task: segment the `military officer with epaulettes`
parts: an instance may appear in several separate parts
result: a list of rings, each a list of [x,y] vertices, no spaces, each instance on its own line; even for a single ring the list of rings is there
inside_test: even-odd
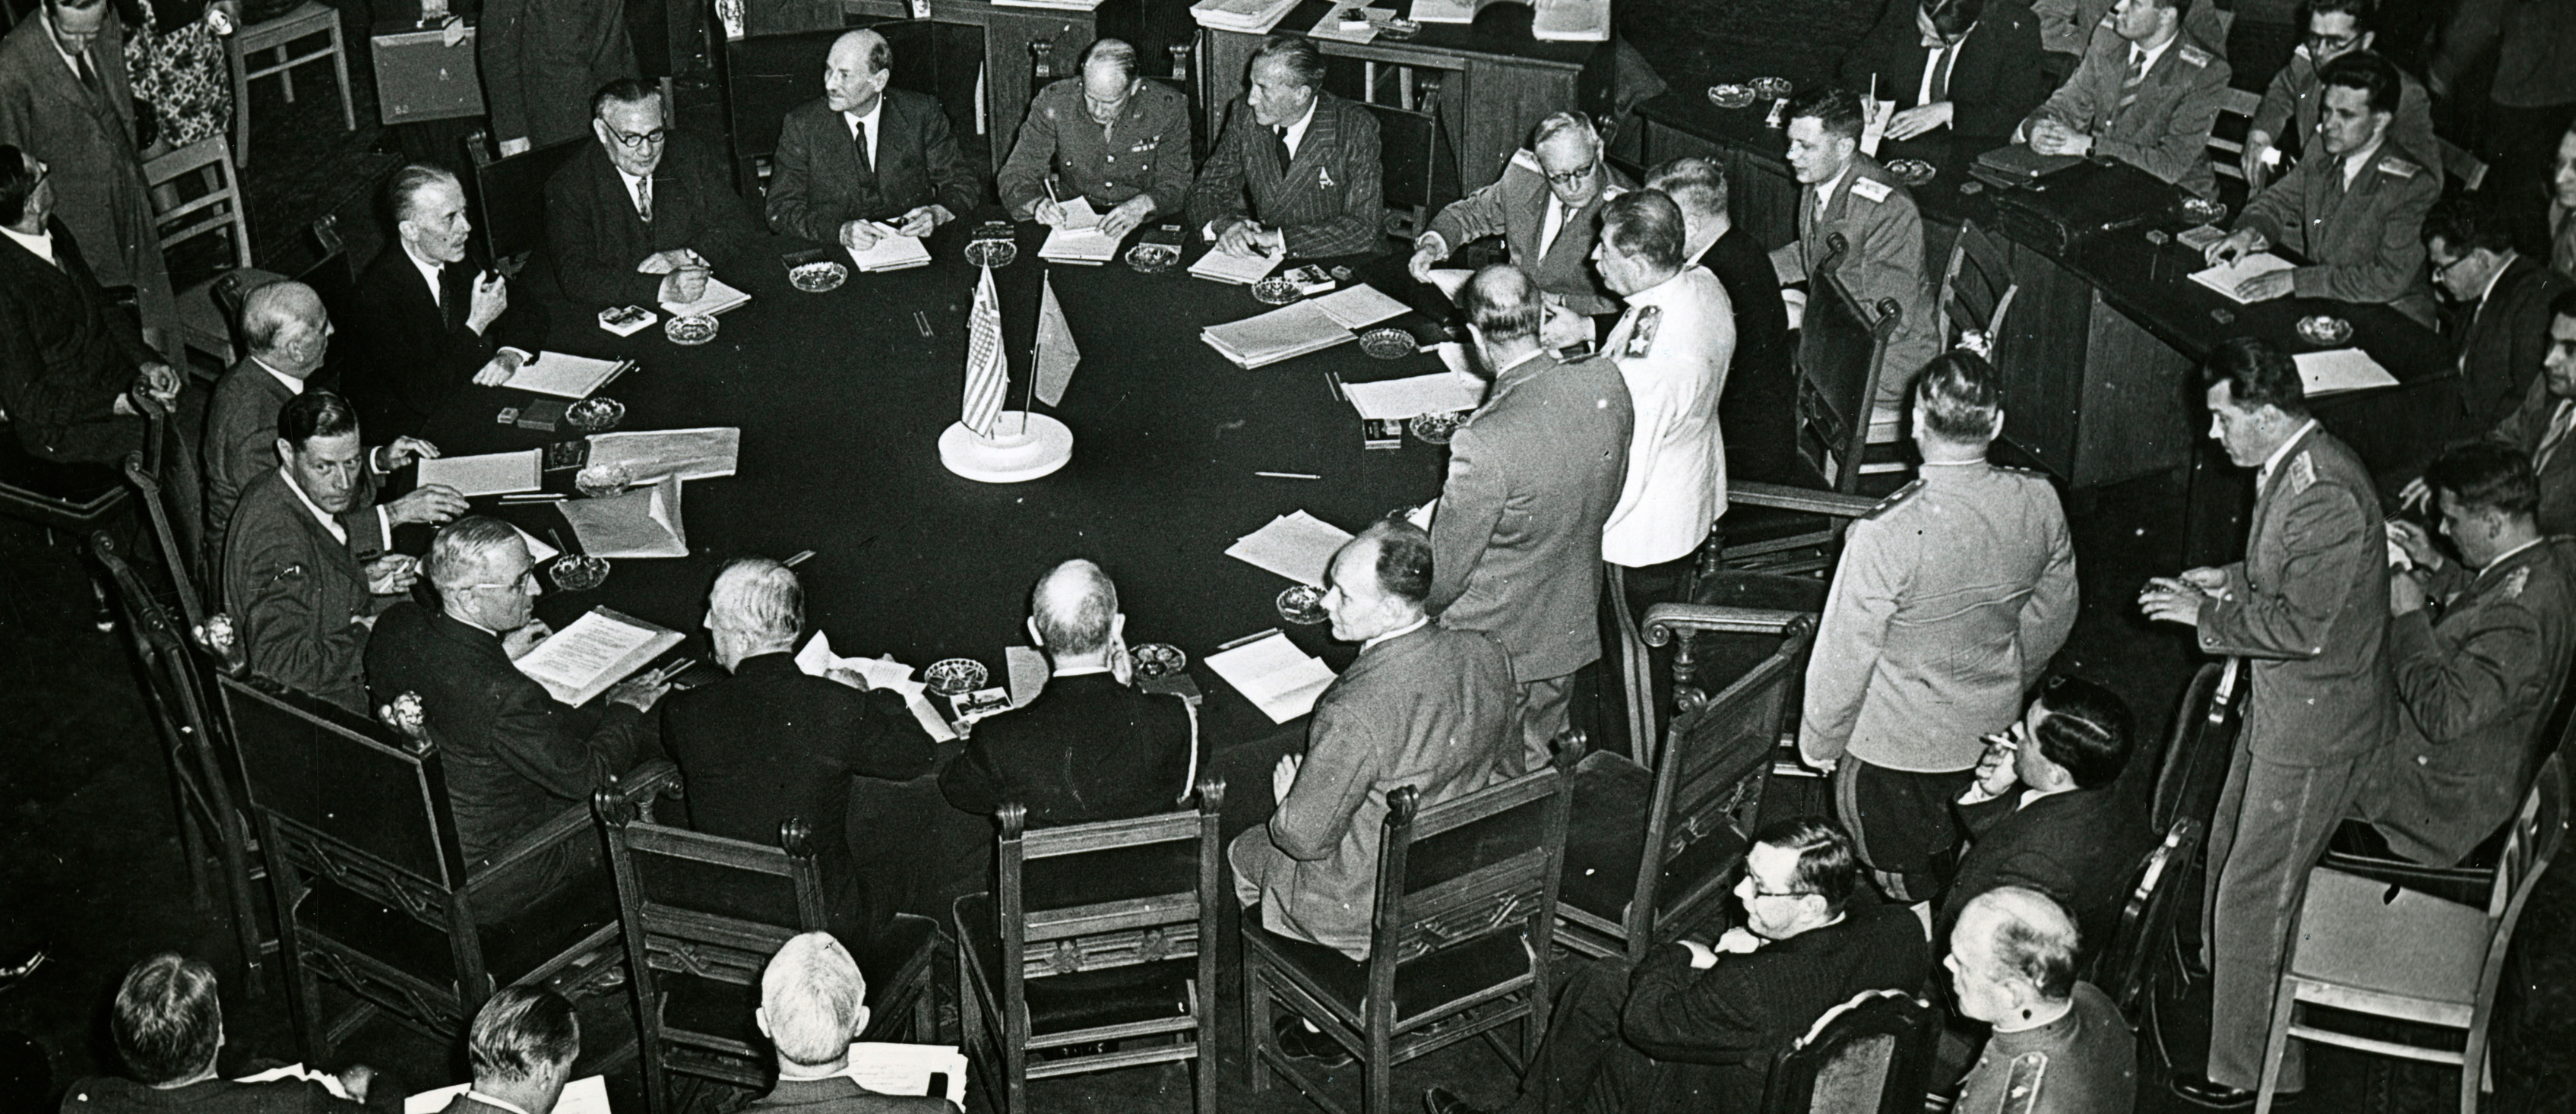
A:
[[[1621,195],[1605,206],[1600,237],[1591,256],[1604,284],[1629,306],[1609,333],[1602,352],[1613,360],[1626,384],[1635,414],[1625,481],[1603,532],[1603,559],[1615,566],[1641,568],[1681,559],[1694,553],[1725,506],[1725,455],[1716,413],[1737,339],[1728,292],[1709,270],[1683,264],[1684,222],[1678,206],[1666,195],[1652,190]]]
[[[1102,233],[1118,239],[1157,215],[1175,217],[1184,209],[1193,178],[1192,133],[1186,97],[1175,89],[1138,77],[1136,48],[1120,39],[1097,39],[1082,53],[1079,77],[1048,84],[1032,101],[1016,142],[996,177],[1002,203],[1014,218],[1058,225],[1066,220],[1064,206],[1081,197],[1099,214]]]
[[[1783,286],[1810,279],[1831,254],[1830,237],[1839,232],[1849,246],[1835,271],[1864,307],[1895,299],[1903,312],[1896,331],[1888,342],[1879,392],[1873,402],[1872,443],[1898,440],[1897,425],[1913,376],[1941,350],[1929,286],[1925,280],[1922,218],[1906,186],[1859,149],[1863,109],[1858,95],[1841,87],[1827,87],[1795,98],[1787,110],[1787,159],[1801,187],[1798,204],[1798,239],[1771,251],[1772,267]]]
[[[2236,295],[2250,302],[2288,295],[2391,305],[2428,326],[2433,323],[2433,299],[2425,276],[2421,224],[2442,191],[2440,175],[2387,139],[2400,93],[2397,68],[2373,53],[2338,56],[2323,69],[2324,103],[2318,151],[2249,201],[2233,233],[2205,249],[2208,262],[2217,265],[2277,243],[2312,261],[2307,265],[2255,275],[2239,284]]]
[[[1988,463],[1986,451],[2004,424],[1995,370],[1972,352],[1953,351],[1931,361],[1914,388],[1913,435],[1923,462],[1919,479],[1849,529],[1809,664],[1798,748],[1808,764],[1834,771],[1836,809],[1883,890],[1902,901],[1929,899],[1939,888],[1937,865],[1959,837],[1949,803],[1966,789],[1984,747],[1980,737],[2006,729],[2021,713],[2022,693],[2041,676],[2072,628],[2079,603],[2075,559],[2059,499],[2045,477]]]
[[[2091,43],[2073,75],[2025,122],[2021,133],[2035,152],[2050,155],[2102,155],[2125,162],[2200,197],[2215,196],[2215,176],[2205,147],[2232,72],[2227,62],[2211,47],[2191,41],[2183,26],[2193,0],[2119,0],[2106,26],[2093,32]]]

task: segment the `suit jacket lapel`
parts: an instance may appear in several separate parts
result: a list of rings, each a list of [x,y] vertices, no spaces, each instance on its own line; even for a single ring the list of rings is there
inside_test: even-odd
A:
[[[1337,132],[1336,116],[1330,110],[1333,106],[1325,100],[1325,95],[1319,91],[1307,128],[1287,167],[1282,168],[1282,182],[1295,182],[1323,158],[1321,152],[1334,142]]]

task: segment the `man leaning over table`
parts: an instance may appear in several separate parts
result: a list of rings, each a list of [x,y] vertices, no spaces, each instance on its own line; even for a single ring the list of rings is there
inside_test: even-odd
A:
[[[1189,203],[1190,221],[1207,229],[1218,250],[1241,256],[1263,254],[1307,258],[1375,254],[1383,249],[1384,209],[1378,126],[1367,108],[1323,90],[1323,57],[1312,42],[1293,35],[1272,35],[1251,55],[1248,93],[1231,106],[1228,125],[1200,172]]]
[[[1591,122],[1577,112],[1558,112],[1539,121],[1529,150],[1515,152],[1498,180],[1442,208],[1415,243],[1408,270],[1417,281],[1432,282],[1430,271],[1467,242],[1496,234],[1503,237],[1512,262],[1531,274],[1541,288],[1581,315],[1596,316],[1618,308],[1587,263],[1598,235],[1603,205],[1635,187],[1602,159],[1602,140]]]
[[[783,123],[766,202],[767,221],[774,231],[863,251],[873,247],[888,226],[901,235],[921,237],[973,210],[983,196],[980,183],[962,157],[941,103],[930,95],[890,87],[891,48],[875,30],[853,30],[841,36],[828,51],[823,79],[825,96],[790,109]]]
[[[748,207],[734,191],[721,153],[696,135],[669,129],[669,110],[658,90],[630,78],[603,85],[592,99],[591,133],[597,142],[569,160],[545,183],[548,236],[563,289],[572,299],[596,306],[693,302],[703,295],[714,261],[761,235]]]
[[[1186,96],[1168,86],[1138,76],[1136,48],[1120,39],[1096,39],[1082,54],[1079,77],[1051,83],[1033,99],[1016,143],[996,177],[1003,206],[1015,218],[1057,226],[1066,220],[1065,206],[1080,197],[1098,213],[1102,234],[1119,239],[1156,216],[1177,216],[1185,206],[1192,182],[1192,135]]]

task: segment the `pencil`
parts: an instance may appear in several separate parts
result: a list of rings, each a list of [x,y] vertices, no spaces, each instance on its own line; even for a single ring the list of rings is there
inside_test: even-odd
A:
[[[815,550],[807,549],[793,555],[781,562],[783,566],[792,568],[815,556]]]
[[[1321,476],[1314,474],[1272,471],[1257,471],[1252,474],[1261,477],[1308,480],[1319,480]]]
[[[1279,628],[1273,627],[1221,644],[1219,648],[1220,652],[1233,649],[1280,633]]]

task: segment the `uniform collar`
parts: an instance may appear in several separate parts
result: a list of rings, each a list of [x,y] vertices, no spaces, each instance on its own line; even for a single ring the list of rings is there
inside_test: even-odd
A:
[[[1692,266],[1687,264],[1665,279],[1651,286],[1621,297],[1628,306],[1660,305],[1683,296],[1682,281]]]
[[[1430,617],[1426,614],[1407,625],[1384,633],[1378,636],[1365,640],[1362,645],[1363,651],[1421,629],[1428,624]]]
[[[2258,471],[2257,482],[2258,493],[2265,486],[2280,464],[2317,424],[2314,418],[2308,418],[2279,446],[2267,458]]]
[[[2478,571],[2481,578],[2489,572],[2503,568],[2515,557],[2540,545],[2549,540],[2548,535],[2543,535],[2498,555]]]
[[[469,1088],[464,1094],[465,1098],[492,1106],[516,1114],[530,1114],[524,1108],[505,1100]]]

